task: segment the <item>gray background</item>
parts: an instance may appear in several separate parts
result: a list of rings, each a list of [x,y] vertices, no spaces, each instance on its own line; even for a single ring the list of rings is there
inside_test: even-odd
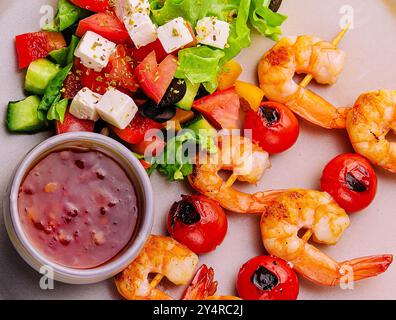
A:
[[[396,4],[394,0],[331,0],[286,0],[281,10],[290,16],[284,27],[285,35],[312,34],[331,40],[339,31],[340,8],[345,4],[351,5],[355,12],[355,29],[348,34],[341,45],[347,52],[348,59],[345,71],[336,85],[330,88],[310,87],[337,105],[351,105],[362,92],[382,88],[396,88],[394,58],[396,54],[396,44],[393,40],[396,27]],[[322,168],[331,158],[340,153],[352,150],[345,132],[323,130],[303,122],[301,136],[295,147],[287,153],[271,157],[272,166],[258,186],[242,186],[248,191],[296,187],[317,189]],[[336,246],[322,249],[341,261],[359,256],[383,253],[395,253],[396,235],[395,188],[396,176],[378,169],[379,181],[379,191],[375,203],[368,209],[351,217],[352,223],[350,228]],[[108,299],[119,298],[112,281],[88,286],[74,286],[55,283],[55,290],[44,291],[39,288],[39,275],[23,262],[11,245],[0,216],[0,299]],[[0,0],[0,59],[1,63],[0,82],[0,118],[4,119],[7,101],[23,99],[22,82],[25,73],[17,71],[13,37],[18,34],[39,30],[41,4],[54,3],[49,0]],[[241,265],[250,258],[263,253],[259,232],[259,217],[229,214],[229,232],[224,244],[214,252],[200,258],[201,262],[214,267],[219,285],[218,294],[234,294],[236,275]],[[395,299],[396,269],[392,264],[387,273],[377,278],[357,283],[354,290],[345,291],[338,288],[323,288],[301,280],[300,299]],[[49,133],[33,135],[9,135],[1,124],[0,129],[0,190],[4,191],[14,169],[27,151],[46,137]],[[156,220],[153,233],[165,233],[165,218],[171,204],[179,198],[180,194],[192,192],[185,183],[170,184],[155,174],[152,178],[156,200]],[[272,41],[254,35],[252,47],[244,51],[238,59],[244,66],[243,80],[256,82],[256,64],[263,53],[273,45]],[[181,292],[182,288],[172,289],[175,297]]]

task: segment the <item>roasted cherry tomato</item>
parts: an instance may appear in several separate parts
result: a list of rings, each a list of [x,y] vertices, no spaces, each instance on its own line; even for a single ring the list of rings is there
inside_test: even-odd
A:
[[[325,168],[321,180],[321,189],[327,192],[335,199],[338,204],[348,212],[354,212],[359,211],[367,207],[372,202],[375,197],[377,189],[377,176],[369,161],[365,158],[357,154],[342,154],[330,161]]]
[[[182,200],[173,204],[169,213],[167,227],[170,234],[174,239],[182,243],[197,254],[207,253],[213,250],[223,242],[228,228],[227,218],[224,211],[218,203],[204,196],[198,195],[192,196],[182,196]]]
[[[293,113],[285,105],[274,102],[263,102],[257,112],[249,110],[246,117],[245,124],[245,129],[251,129],[253,140],[258,143],[266,151],[272,154],[280,153],[292,147],[295,143],[299,135],[299,122]]]
[[[299,284],[298,279],[295,273],[287,263],[286,261],[272,256],[259,256],[252,259],[243,265],[239,272],[237,280],[237,290],[240,297],[245,300],[296,300],[299,292]]]

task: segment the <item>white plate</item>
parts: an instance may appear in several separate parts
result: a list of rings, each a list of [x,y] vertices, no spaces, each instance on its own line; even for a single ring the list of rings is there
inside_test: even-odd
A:
[[[382,88],[396,89],[395,77],[396,69],[393,62],[396,55],[396,45],[393,34],[396,29],[396,0],[390,0],[331,0],[285,0],[281,10],[290,16],[283,29],[286,35],[311,34],[330,40],[339,32],[340,8],[347,3],[355,10],[355,29],[348,33],[341,45],[348,55],[346,68],[337,84],[329,88],[311,87],[336,105],[351,105],[361,92]],[[296,187],[317,189],[321,172],[325,164],[335,155],[352,150],[349,141],[344,131],[328,131],[313,126],[302,121],[302,131],[299,141],[293,149],[286,153],[271,158],[273,167],[268,172],[258,186],[245,186],[248,191]],[[396,241],[395,190],[396,176],[378,169],[379,183],[378,195],[374,204],[364,211],[351,216],[352,225],[335,247],[323,247],[324,251],[341,261],[360,256],[383,253],[396,253]],[[39,275],[23,262],[11,245],[5,231],[2,218],[0,218],[0,298],[51,299],[106,299],[119,298],[112,281],[89,286],[73,286],[56,283],[53,291],[44,291],[39,288]],[[1,74],[0,117],[4,119],[7,101],[23,98],[22,83],[23,73],[17,71],[13,37],[18,34],[39,30],[40,6],[55,1],[45,0],[2,0],[0,4]],[[214,267],[219,285],[218,294],[234,294],[236,276],[241,265],[250,258],[264,253],[259,233],[259,218],[255,217],[229,214],[229,234],[222,246],[212,253],[201,257],[200,261]],[[300,299],[395,299],[396,268],[393,264],[386,273],[376,278],[356,283],[354,290],[342,290],[338,288],[322,288],[301,279]],[[0,178],[1,190],[5,190],[6,185],[17,163],[30,148],[45,138],[49,134],[25,135],[8,135],[3,125],[0,126],[1,174]],[[180,198],[180,194],[193,192],[185,183],[168,183],[161,176],[153,175],[152,180],[156,197],[156,212],[155,233],[165,233],[165,218],[171,204]],[[238,59],[244,66],[243,80],[256,81],[256,64],[263,53],[274,44],[270,40],[254,35],[251,48],[244,51]],[[181,287],[173,293],[181,292]]]

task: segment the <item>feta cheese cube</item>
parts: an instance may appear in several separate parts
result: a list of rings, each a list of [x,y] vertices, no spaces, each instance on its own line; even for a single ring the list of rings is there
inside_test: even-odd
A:
[[[86,120],[96,121],[100,118],[96,108],[98,103],[102,96],[98,94],[93,92],[88,88],[85,87],[79,91],[73,100],[70,107],[69,112],[74,116],[79,119]]]
[[[102,119],[112,125],[120,129],[125,129],[133,119],[139,109],[131,97],[113,88],[109,88],[105,94],[101,99],[97,105],[97,111]]]
[[[75,51],[75,56],[81,59],[81,63],[86,67],[94,70],[98,72],[102,71],[102,69],[106,67],[109,61],[110,56],[112,55],[116,48],[116,44],[93,32],[88,31],[83,37]]]
[[[145,46],[153,42],[157,39],[157,29],[155,25],[151,20],[150,16],[146,14],[142,13],[135,13],[124,18],[124,23],[127,30],[132,40],[137,48]]]
[[[230,27],[229,23],[220,20],[215,17],[205,17],[197,22],[197,28],[196,26],[197,35],[197,39],[199,43],[218,48],[223,49],[226,47],[230,31]]]
[[[126,16],[129,16],[136,13],[143,13],[149,15],[150,13],[150,5],[149,0],[115,0],[115,11],[118,18],[122,21],[123,21]]]
[[[179,17],[163,25],[158,28],[158,37],[162,45],[167,53],[171,53],[179,49],[184,47],[188,44],[194,41],[194,38],[186,22],[183,18]]]

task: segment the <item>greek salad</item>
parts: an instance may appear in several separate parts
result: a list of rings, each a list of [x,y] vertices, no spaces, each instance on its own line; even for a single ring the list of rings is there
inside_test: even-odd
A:
[[[277,12],[282,1],[255,0],[59,0],[56,17],[47,23],[41,31],[16,36],[16,47],[19,69],[26,69],[24,87],[27,97],[23,100],[9,102],[6,122],[8,130],[13,133],[33,133],[54,128],[57,134],[75,131],[97,132],[111,136],[129,146],[149,172],[157,169],[171,180],[181,180],[192,172],[192,166],[187,158],[179,157],[172,163],[156,161],[157,157],[171,152],[177,154],[187,142],[210,152],[216,152],[216,147],[211,138],[218,130],[239,128],[240,110],[244,108],[257,110],[265,95],[257,86],[237,80],[243,69],[234,59],[243,49],[249,47],[251,31],[254,29],[270,39],[277,40],[281,33],[281,26],[287,17]],[[164,136],[171,130],[178,132],[186,128],[190,130],[165,141]],[[148,148],[156,152],[149,160],[144,158]],[[163,133],[147,139],[146,132],[151,131]],[[203,128],[208,134],[201,134]]]

